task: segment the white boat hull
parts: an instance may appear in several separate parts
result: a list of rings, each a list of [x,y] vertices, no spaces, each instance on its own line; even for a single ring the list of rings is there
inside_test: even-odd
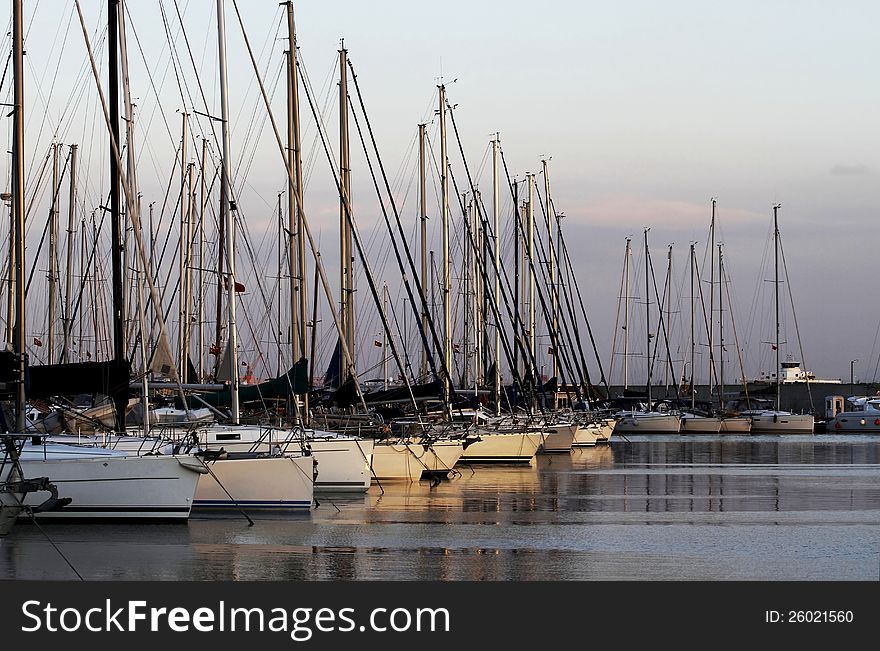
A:
[[[59,497],[71,498],[71,503],[59,510],[37,513],[37,519],[126,519],[149,520],[185,520],[189,517],[203,470],[201,462],[191,456],[140,456],[111,455],[74,458],[42,460],[39,455],[39,448],[28,451],[27,446],[21,457],[21,466],[25,477],[48,477],[57,488]],[[36,507],[50,497],[49,492],[34,492],[26,495],[25,504]]]
[[[374,440],[365,438],[337,437],[339,438],[312,438],[307,441],[317,462],[317,474],[314,487],[315,492],[330,492],[365,491],[369,489],[372,478],[371,463],[374,447]]]
[[[614,434],[661,434],[680,433],[681,423],[679,416],[672,414],[629,414],[619,417],[614,428]]]
[[[880,433],[880,413],[874,412],[854,411],[856,412],[843,412],[839,413],[826,424],[826,432],[831,434],[835,433],[844,434],[875,434]]]
[[[561,453],[570,452],[573,444],[575,433],[578,427],[576,424],[557,424],[544,426],[544,430],[543,439],[539,447],[539,451],[547,453]]]
[[[751,420],[746,417],[731,417],[727,418],[723,418],[722,421],[720,433],[723,434],[746,434],[750,433],[752,425]]]
[[[461,462],[472,463],[530,463],[534,458],[542,439],[541,432],[497,432],[478,430],[479,440],[470,444],[464,451],[461,458]]]
[[[812,434],[814,431],[814,419],[812,415],[772,414],[751,415],[751,434],[761,434],[765,433],[774,434]]]
[[[211,472],[201,477],[195,494],[194,509],[228,509],[240,507],[244,509],[284,509],[307,510],[312,507],[314,496],[314,458],[310,456],[297,456],[288,455],[277,457],[232,458],[206,462]]]
[[[445,475],[449,473],[460,459],[464,452],[464,445],[462,441],[457,439],[441,439],[432,441],[426,450],[422,460],[425,466],[422,474]]]
[[[721,431],[722,425],[722,419],[713,417],[683,417],[681,419],[680,433],[685,435],[690,434],[717,434]]]
[[[417,443],[410,443],[378,441],[373,448],[372,466],[373,476],[378,480],[397,480],[414,482],[419,480],[426,467],[423,458],[425,454],[425,447]]]

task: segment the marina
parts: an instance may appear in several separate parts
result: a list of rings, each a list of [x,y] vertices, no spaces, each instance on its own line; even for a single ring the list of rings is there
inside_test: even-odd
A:
[[[252,512],[253,528],[237,512],[219,516],[194,515],[184,524],[43,525],[49,536],[87,580],[155,580],[365,581],[374,580],[530,581],[545,580],[771,581],[784,580],[877,581],[880,537],[880,441],[870,436],[737,436],[712,441],[697,437],[645,437],[576,451],[568,455],[539,455],[533,465],[461,467],[460,475],[436,485],[427,482],[391,482],[372,487],[366,494],[319,498],[320,506],[309,513],[283,516]],[[0,577],[67,580],[76,578],[36,527],[23,524],[0,543]]]
[[[838,277],[864,254],[858,241],[818,277],[811,243],[834,239],[838,217],[816,212],[816,170],[832,164],[822,157],[792,185],[742,160],[776,160],[769,145],[751,158],[727,144],[737,169],[717,174],[702,136],[688,146],[702,156],[675,173],[662,161],[680,146],[640,131],[646,115],[626,114],[619,75],[557,82],[576,102],[517,77],[510,100],[500,80],[476,77],[476,59],[456,61],[463,74],[409,74],[420,44],[386,50],[397,38],[364,39],[354,6],[338,13],[354,37],[326,39],[327,10],[289,1],[267,5],[229,0],[70,0],[54,13],[38,3],[10,0],[10,29],[0,41],[9,54],[0,92],[8,109],[0,229],[0,456],[0,579],[128,581],[875,581],[880,575],[880,328],[870,308],[858,320],[839,315],[839,306],[858,283]],[[856,163],[831,167],[834,197],[863,188],[874,169]],[[681,118],[683,143],[710,111]],[[872,216],[869,199],[855,197],[855,210]]]

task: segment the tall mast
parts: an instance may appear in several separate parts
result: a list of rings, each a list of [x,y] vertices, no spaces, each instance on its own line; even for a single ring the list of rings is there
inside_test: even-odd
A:
[[[444,378],[444,396],[448,404],[451,397],[452,350],[451,341],[451,284],[449,262],[449,221],[448,182],[448,165],[446,135],[446,100],[445,85],[439,85],[439,102],[441,149],[441,193],[442,215],[443,265],[443,285],[442,294],[444,318],[444,335],[443,350],[445,367],[448,371]]]
[[[126,139],[127,143],[126,154],[126,180],[130,193],[129,197],[137,197],[138,204],[136,208],[139,225],[140,211],[140,195],[137,182],[135,137],[134,130],[134,105],[131,100],[127,51],[125,12],[121,2],[118,7],[120,59],[123,78],[123,94],[125,110]],[[139,318],[140,341],[142,372],[142,386],[143,432],[144,436],[149,436],[149,398],[148,347],[152,339],[147,333],[145,321],[145,308],[143,278],[149,269],[142,269],[141,273],[136,270],[136,281],[137,311]],[[127,212],[131,213],[135,207],[130,205]],[[142,231],[134,235],[138,237],[142,235]]]
[[[651,382],[652,384],[651,370],[652,366],[651,361],[651,344],[650,321],[650,285],[649,262],[648,235],[650,228],[644,228],[645,250],[645,286],[646,294],[645,298],[646,314],[646,346],[647,382],[646,388],[647,394],[647,407],[648,411],[652,411]]]
[[[778,212],[779,204],[773,204],[774,228],[774,257],[775,273],[774,290],[775,302],[775,343],[774,347],[776,362],[776,411],[780,411],[780,395],[781,391],[780,376],[780,352],[779,348],[780,340],[780,317],[779,294],[779,245]]]
[[[350,165],[349,152],[349,119],[347,80],[347,51],[343,46],[339,51],[340,80],[339,87],[340,165],[340,234],[341,296],[341,314],[342,328],[353,365],[355,362],[354,311],[353,261],[352,236],[346,212],[351,205]]]
[[[427,240],[427,224],[428,220],[427,211],[426,168],[426,124],[419,124],[419,175],[420,183],[419,187],[420,207],[421,249],[421,275],[420,280],[423,290],[426,291],[429,281],[428,271]],[[423,346],[419,374],[420,378],[425,379],[428,374],[428,349]],[[422,315],[422,328],[423,332],[428,332],[428,316],[427,307],[425,304]]]
[[[67,268],[66,273],[64,307],[64,338],[62,346],[62,363],[68,362],[72,322],[71,309],[71,302],[73,287],[74,256],[76,187],[76,176],[77,144],[70,144],[69,178],[68,221],[66,251],[67,249],[66,260]]]
[[[15,259],[14,267],[15,287],[16,291],[14,305],[15,310],[14,347],[18,369],[16,397],[16,430],[24,433],[26,424],[25,412],[26,406],[25,386],[26,372],[26,343],[25,334],[26,328],[24,290],[24,134],[23,31],[22,0],[13,0],[13,52],[14,98],[12,193],[12,207]]]
[[[534,174],[529,174],[527,226],[527,258],[529,262],[528,269],[528,286],[529,320],[528,324],[530,359],[535,361],[537,352],[536,343],[536,320],[535,297],[534,252],[534,201],[535,179]],[[538,369],[532,368],[530,375],[536,382]]]
[[[518,184],[515,180],[513,184],[513,217],[514,221],[513,228],[514,260],[513,306],[514,324],[513,322],[515,340],[513,350],[513,365],[512,374],[515,378],[519,368],[519,350],[520,346],[515,343],[521,342],[520,313],[520,231],[518,224],[519,218],[518,209],[519,211]],[[498,238],[497,232],[495,237]]]
[[[669,330],[672,319],[672,258],[673,244],[668,245],[667,260],[666,283],[666,311],[667,315],[665,328]],[[666,343],[666,355],[667,359],[664,367],[665,387],[668,396],[669,380],[669,372],[672,365],[671,354],[669,347],[667,338]]]
[[[232,193],[229,156],[230,156],[227,85],[225,27],[224,0],[217,0],[218,28],[222,134],[221,203],[221,222],[225,224],[226,254],[228,261],[227,311],[231,402],[232,422],[238,424],[239,420],[239,397],[238,393],[239,377],[237,350],[235,278],[234,219],[232,212],[234,205],[230,198]]]
[[[548,162],[545,158],[542,162],[545,185],[546,217],[547,223],[549,258],[549,266],[552,328],[554,333],[558,332],[558,305],[556,267],[556,255],[553,238],[553,225],[554,219],[550,191],[550,183],[548,169]],[[554,345],[552,356],[552,366],[551,377],[558,377],[558,351]],[[553,410],[558,409],[558,392],[554,390],[553,399]]]
[[[691,242],[690,249],[691,283],[691,313],[690,336],[691,340],[690,369],[689,389],[691,396],[691,410],[695,410],[695,405],[696,393],[694,385],[695,344],[695,289],[694,285],[695,267],[695,245]]]
[[[718,249],[719,287],[719,384],[719,388],[718,392],[720,409],[724,409],[724,351],[723,328],[723,298],[724,294],[723,247],[719,242]]]
[[[54,355],[57,283],[58,279],[57,263],[58,197],[59,190],[58,185],[58,152],[61,145],[56,143],[52,145],[53,166],[52,183],[52,192],[50,212],[49,239],[49,298],[47,343],[48,349],[48,364],[54,364]]]
[[[286,3],[288,31],[288,54],[287,58],[288,86],[288,169],[294,173],[288,175],[288,196],[290,289],[291,297],[291,330],[293,363],[306,356],[306,319],[307,309],[305,263],[305,233],[302,224],[302,208],[304,200],[301,143],[301,129],[299,109],[298,71],[296,63],[297,44],[292,1]],[[302,396],[304,417],[308,422],[308,392]],[[315,360],[309,359],[307,363],[310,368]],[[291,176],[296,185],[291,188],[290,181]],[[294,192],[296,201],[294,206]]]
[[[120,143],[119,124],[118,48],[118,10],[121,0],[108,0],[108,95],[111,132],[110,159],[110,198],[111,232],[113,340],[114,362],[121,367],[125,362],[124,313],[122,278],[122,259],[123,255],[121,237],[119,164],[114,149],[114,143]],[[123,387],[114,388],[114,400],[116,411],[116,423],[117,431],[124,431],[125,411],[127,403],[128,385],[127,380]]]
[[[709,245],[710,261],[710,276],[709,287],[710,305],[708,323],[708,341],[709,363],[707,381],[710,397],[712,393],[712,381],[715,373],[714,368],[714,320],[715,312],[714,308],[715,286],[714,274],[715,274],[714,260],[715,238],[715,218],[716,200],[713,196],[711,204],[710,241]]]
[[[628,371],[629,349],[629,297],[630,281],[629,276],[630,270],[631,248],[631,238],[627,237],[626,241],[624,265],[624,344],[623,367],[624,389],[628,389]]]
[[[200,182],[199,225],[198,229],[199,237],[199,254],[197,319],[198,323],[198,373],[200,382],[204,382],[204,273],[205,269],[204,264],[205,224],[207,193],[207,180],[206,176],[207,162],[207,138],[202,138],[202,150],[200,162]]]
[[[498,159],[498,153],[500,142],[499,133],[492,141],[493,163],[493,206],[494,228],[494,246],[495,272],[494,295],[497,299],[500,295],[500,193]],[[494,352],[494,383],[493,387],[495,410],[496,416],[500,415],[501,400],[500,395],[500,323],[495,323]]]
[[[479,212],[479,206],[482,200],[480,191],[475,189],[474,224],[473,230],[477,244],[475,252],[473,280],[474,284],[475,338],[475,397],[477,393],[478,385],[484,383],[484,369],[482,364],[484,349],[485,312],[484,293],[485,288],[483,271],[485,266],[484,251],[485,234]]]
[[[383,328],[383,344],[381,353],[382,357],[383,381],[383,389],[387,391],[388,389],[388,370],[387,368],[388,356],[386,352],[388,347],[387,332],[385,328]],[[388,291],[387,282],[383,282],[383,313],[387,315]]]
[[[187,362],[186,358],[187,352],[185,346],[187,324],[186,319],[186,294],[187,256],[188,204],[187,175],[188,167],[186,159],[187,155],[187,138],[188,114],[182,110],[181,144],[180,155],[180,197],[179,208],[180,222],[178,309],[179,318],[178,337],[178,363],[181,377],[186,378]]]

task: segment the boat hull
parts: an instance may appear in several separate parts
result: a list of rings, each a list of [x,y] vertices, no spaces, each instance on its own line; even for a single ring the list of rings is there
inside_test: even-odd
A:
[[[425,467],[421,475],[447,476],[459,460],[464,452],[464,445],[461,440],[445,439],[431,441],[423,459]]]
[[[826,432],[830,434],[880,434],[880,413],[852,412],[841,412],[826,423]]]
[[[723,421],[719,418],[709,417],[681,417],[680,434],[718,434],[721,430]]]
[[[721,434],[749,434],[751,430],[752,424],[750,419],[745,417],[731,417],[729,418],[723,418],[720,431]]]
[[[123,456],[119,455],[41,460],[35,452],[22,454],[21,465],[25,477],[49,477],[58,490],[59,497],[72,499],[70,503],[60,510],[36,513],[37,519],[70,520],[103,519],[116,520],[185,520],[189,517],[203,470],[201,462],[192,457],[162,456]],[[36,507],[50,497],[50,493],[38,491],[25,495],[25,504]]]
[[[576,431],[578,427],[576,424],[557,424],[544,426],[544,432],[543,439],[537,451],[547,453],[563,453],[570,452],[572,447]]]
[[[751,434],[813,434],[815,425],[813,415],[791,415],[769,414],[767,415],[755,415],[751,417]]]
[[[482,431],[478,430],[479,440],[470,444],[461,456],[461,462],[468,463],[530,463],[534,458],[542,439],[541,433],[521,432],[502,432]]]
[[[314,486],[315,492],[362,492],[368,490],[372,481],[371,463],[374,447],[374,440],[343,437],[333,438],[312,438],[307,441],[317,462],[317,475]]]
[[[424,460],[425,454],[425,446],[419,443],[392,442],[378,441],[373,448],[372,467],[373,476],[379,481],[406,481],[415,482],[419,480],[426,467]]]
[[[651,434],[664,434],[679,433],[681,428],[681,419],[676,415],[665,414],[653,415],[633,415],[629,414],[620,417],[617,421],[614,427],[614,433],[619,434],[634,434],[638,435]]]
[[[257,509],[310,510],[314,501],[314,458],[310,456],[298,456],[287,455],[274,457],[230,458],[207,462],[210,472],[199,479],[194,502],[194,510],[227,509]]]

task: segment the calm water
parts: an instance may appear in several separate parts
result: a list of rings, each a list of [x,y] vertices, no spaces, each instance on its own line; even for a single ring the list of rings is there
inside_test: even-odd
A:
[[[646,437],[564,455],[540,456],[532,467],[477,466],[437,485],[383,482],[364,495],[318,499],[321,505],[308,515],[259,517],[251,528],[241,516],[193,516],[187,524],[163,525],[46,524],[42,528],[86,579],[243,580],[637,580],[880,580],[880,438],[820,435],[813,437],[754,436],[707,440],[696,437]],[[66,579],[75,577],[38,527],[22,524],[0,543],[0,578]]]

